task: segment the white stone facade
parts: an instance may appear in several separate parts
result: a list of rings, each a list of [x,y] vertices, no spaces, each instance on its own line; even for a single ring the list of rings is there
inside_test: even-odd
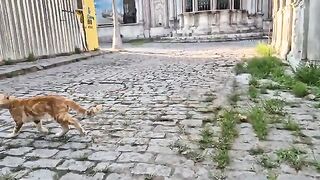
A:
[[[137,19],[135,23],[121,24],[121,33],[123,37],[123,40],[127,40],[141,38],[149,38],[171,36],[196,36],[235,33],[260,32],[269,32],[271,27],[272,13],[272,0],[135,0],[136,15]],[[99,42],[111,42],[112,32],[113,25],[109,24],[102,25],[99,25]]]
[[[319,22],[320,12],[320,0],[274,0],[274,30],[272,40],[273,38],[273,45],[282,59],[287,59],[294,69],[301,64],[308,62],[314,63],[314,62],[318,63],[320,59],[320,32],[320,26]]]

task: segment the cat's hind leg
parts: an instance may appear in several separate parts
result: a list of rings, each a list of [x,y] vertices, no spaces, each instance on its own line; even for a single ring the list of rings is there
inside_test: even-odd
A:
[[[42,125],[42,121],[40,120],[35,120],[34,123],[36,124],[38,131],[42,133],[47,134],[49,133],[49,130],[45,127]]]
[[[22,128],[23,122],[21,121],[16,121],[16,124],[13,130],[13,132],[8,135],[7,138],[13,138],[18,136],[20,132],[21,126]]]

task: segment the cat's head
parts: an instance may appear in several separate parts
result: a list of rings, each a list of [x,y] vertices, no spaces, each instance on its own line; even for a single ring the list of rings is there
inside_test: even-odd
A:
[[[7,106],[10,102],[11,101],[15,98],[12,96],[11,96],[4,94],[0,94],[0,108],[6,108]]]

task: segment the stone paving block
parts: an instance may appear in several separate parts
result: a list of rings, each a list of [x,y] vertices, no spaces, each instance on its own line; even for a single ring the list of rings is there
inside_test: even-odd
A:
[[[195,179],[195,173],[192,169],[188,168],[184,168],[178,167],[176,169],[175,167],[174,173],[172,178],[175,179],[173,178],[182,179],[187,179],[185,180],[191,179]]]
[[[86,148],[88,146],[84,143],[73,142],[69,142],[65,144],[59,147],[59,148],[64,149],[77,149],[77,150]]]
[[[201,127],[202,125],[202,121],[200,120],[182,120],[180,123],[180,124],[191,127]]]
[[[122,153],[118,159],[117,161],[120,162],[148,162],[152,161],[152,160],[154,156],[153,154],[149,153],[140,153],[131,152],[127,153]]]
[[[54,157],[54,158],[59,159],[59,158],[68,159],[77,159],[82,160],[86,159],[92,154],[92,150],[89,150],[86,149],[82,150],[63,150],[58,152]]]
[[[56,142],[41,140],[36,140],[35,142],[34,140],[33,147],[38,148],[55,148],[63,144],[60,142]]]
[[[50,159],[38,159],[40,160],[32,161],[28,161],[23,164],[24,167],[31,168],[31,169],[38,168],[53,168],[57,166],[61,161],[62,160]]]
[[[110,164],[110,162],[103,162],[99,163],[95,166],[93,170],[96,172],[107,172],[108,170],[108,168]]]
[[[158,154],[155,160],[156,163],[159,164],[171,165],[183,167],[192,167],[194,164],[195,163],[191,160],[189,160],[184,157],[180,155],[161,154]]]
[[[110,174],[109,174],[106,179],[107,180],[133,180],[133,177],[129,175],[120,174],[114,173]]]
[[[147,150],[147,145],[137,146],[139,145],[130,146],[132,145],[123,145],[119,146],[116,150],[116,151],[129,152],[133,151],[134,152],[143,152]]]
[[[6,154],[16,156],[20,156],[25,154],[29,152],[34,148],[31,147],[22,147],[18,148],[11,149],[7,151],[6,150]]]
[[[55,155],[58,151],[59,150],[53,149],[36,149],[31,152],[27,154],[26,155],[26,156],[33,157],[45,158],[49,158]]]
[[[134,174],[141,175],[146,175],[163,176],[169,176],[171,172],[172,169],[170,167],[161,165],[150,164],[142,163],[138,163],[132,170],[131,172]]]
[[[149,146],[147,150],[147,152],[158,153],[174,154],[178,154],[176,152],[168,147],[158,146]]]
[[[307,176],[292,174],[280,174],[277,179],[278,180],[312,180],[315,179]]]
[[[83,172],[92,167],[93,165],[94,167],[94,163],[89,161],[79,161],[71,160],[67,160],[63,162],[64,163],[56,168],[59,170],[67,170]]]
[[[66,174],[59,179],[62,180],[103,180],[105,176],[105,174],[101,173],[97,173],[93,176],[89,176],[77,174],[70,172]]]
[[[25,160],[25,159],[18,157],[8,156],[7,155],[4,159],[0,160],[0,166],[14,167],[18,167],[18,166],[22,165]]]
[[[123,173],[125,172],[130,173],[130,169],[132,169],[133,168],[135,164],[133,163],[113,163],[108,167],[108,171],[111,172],[119,173]]]
[[[100,161],[113,161],[117,159],[120,155],[121,154],[120,152],[104,151],[99,151],[94,153],[88,157],[89,160]]]

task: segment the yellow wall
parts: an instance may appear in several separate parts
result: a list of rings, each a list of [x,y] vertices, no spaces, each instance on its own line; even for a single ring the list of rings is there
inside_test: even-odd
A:
[[[85,34],[86,41],[88,50],[94,50],[98,48],[99,48],[98,37],[97,29],[97,25],[96,12],[94,4],[94,0],[83,0],[83,22]]]

